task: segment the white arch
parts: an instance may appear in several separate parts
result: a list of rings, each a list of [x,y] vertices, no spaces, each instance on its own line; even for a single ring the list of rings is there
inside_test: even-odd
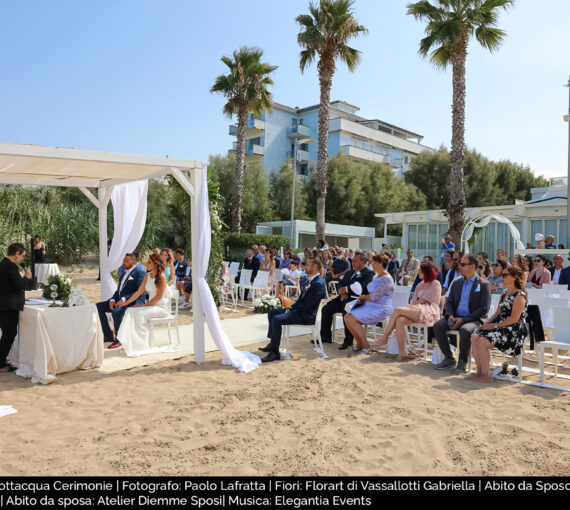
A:
[[[520,239],[520,232],[510,220],[502,215],[494,214],[483,214],[470,219],[466,225],[462,233],[461,240],[461,245],[465,254],[469,253],[469,247],[468,242],[471,238],[476,227],[477,228],[482,228],[487,226],[492,219],[498,222],[507,224],[514,241],[514,249],[524,249],[524,246]]]

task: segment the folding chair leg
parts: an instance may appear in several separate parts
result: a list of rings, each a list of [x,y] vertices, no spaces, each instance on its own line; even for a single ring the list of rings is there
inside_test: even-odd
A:
[[[322,354],[322,358],[324,359],[328,359],[328,355],[326,355],[326,354],[323,347],[320,332],[316,326],[317,325],[313,326],[312,327],[313,338],[315,346],[314,351],[320,354]],[[318,340],[318,343],[319,347],[316,347],[317,343]]]
[[[539,345],[539,363],[540,377],[540,381],[541,385],[544,385],[544,346],[542,342]]]
[[[289,326],[284,326],[283,329],[283,339],[285,342],[285,349],[281,351],[280,352],[281,359],[286,360],[291,360],[292,358],[290,354],[289,353],[289,341],[290,331]]]

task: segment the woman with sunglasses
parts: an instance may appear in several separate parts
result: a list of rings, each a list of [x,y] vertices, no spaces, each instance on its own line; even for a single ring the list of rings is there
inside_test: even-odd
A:
[[[491,285],[491,294],[502,294],[505,288],[502,283],[502,273],[508,266],[507,262],[503,259],[499,259],[493,264],[492,268],[493,272],[487,279]]]
[[[551,284],[551,274],[549,270],[545,267],[546,259],[545,255],[537,254],[534,260],[534,269],[530,273],[528,280],[532,285],[533,288],[541,289],[544,284]]]
[[[490,360],[490,349],[497,348],[509,356],[514,356],[518,355],[527,335],[526,317],[527,313],[527,296],[524,290],[523,281],[523,275],[521,269],[510,265],[502,273],[502,280],[506,290],[502,295],[497,310],[489,320],[477,328],[471,338],[472,354],[476,361],[477,373],[469,377],[473,380],[484,383],[490,382],[489,374]]]

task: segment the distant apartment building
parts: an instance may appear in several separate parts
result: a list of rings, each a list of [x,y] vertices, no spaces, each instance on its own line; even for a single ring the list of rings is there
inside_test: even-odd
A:
[[[341,154],[355,158],[390,165],[398,176],[409,170],[412,159],[421,152],[432,149],[421,144],[423,136],[377,119],[367,119],[356,114],[359,108],[346,102],[337,100],[331,103],[330,111],[328,152],[330,157]],[[287,158],[293,159],[296,152],[297,172],[302,175],[308,175],[310,162],[317,162],[318,116],[319,104],[303,108],[293,108],[278,103],[274,103],[272,112],[255,116],[250,114],[247,121],[246,142],[246,163],[254,161],[262,163],[266,171],[278,170]],[[237,125],[230,125],[229,135],[237,135]],[[230,152],[235,150],[236,143]]]

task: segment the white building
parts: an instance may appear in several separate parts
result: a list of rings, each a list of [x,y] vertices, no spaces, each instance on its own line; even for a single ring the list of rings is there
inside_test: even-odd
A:
[[[534,246],[535,234],[554,235],[556,245],[563,244],[565,248],[569,247],[567,236],[567,198],[566,177],[552,179],[549,187],[531,189],[531,199],[527,202],[519,201],[512,205],[494,206],[470,208],[466,209],[466,221],[479,215],[492,213],[504,216],[513,222],[521,234],[521,240],[525,246],[529,243]],[[377,214],[374,216],[385,219],[385,238],[388,225],[402,225],[401,246],[405,249],[413,249],[416,256],[431,255],[436,262],[440,257],[440,250],[443,234],[448,231],[448,224],[443,210],[431,210]],[[513,239],[506,224],[492,222],[479,233],[471,249],[472,252],[485,251],[493,258],[498,248],[505,248],[509,257],[513,256]]]

